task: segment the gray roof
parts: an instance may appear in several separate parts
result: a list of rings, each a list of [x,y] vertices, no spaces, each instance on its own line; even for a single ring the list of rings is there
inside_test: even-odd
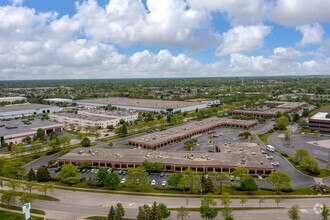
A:
[[[217,153],[207,152],[201,152],[193,151],[195,152],[177,151],[156,151],[141,149],[106,149],[98,148],[96,152],[94,149],[92,154],[88,152],[90,149],[82,148],[78,148],[59,158],[58,161],[71,161],[78,162],[82,161],[105,162],[140,164],[145,160],[147,160],[151,163],[156,162],[161,162],[165,165],[196,166],[207,166],[230,167],[245,166],[243,167],[250,168],[273,169],[273,167],[261,152],[259,146],[254,143],[236,143],[225,146],[226,145],[220,145],[221,152]],[[241,164],[241,159],[245,159],[245,165]],[[191,153],[193,153],[193,158],[191,157]],[[230,152],[226,150],[230,148]]]
[[[52,122],[51,121],[36,119],[32,120],[24,119],[20,119],[18,120],[4,121],[0,121],[0,136],[17,135],[24,133],[37,131],[38,128],[49,127],[53,127],[62,126],[61,124]],[[10,129],[7,127],[11,127]],[[23,123],[26,122],[28,123]]]
[[[158,100],[138,99],[127,98],[117,97],[109,97],[111,98],[92,99],[80,100],[76,102],[80,103],[78,102],[90,103],[103,104],[108,105],[106,104],[115,105],[129,106],[136,107],[143,107],[161,109],[173,108],[173,109],[185,107],[190,106],[194,106],[203,103],[198,103],[179,101],[172,101]]]
[[[156,132],[137,137],[135,138],[129,139],[129,141],[140,143],[143,143],[149,145],[153,145],[164,142],[171,139],[195,132],[215,126],[216,126],[227,123],[238,125],[242,125],[251,126],[257,123],[257,121],[255,120],[240,120],[224,118],[211,117],[211,118],[206,119],[196,122],[195,121],[186,123],[182,125],[168,129],[164,131]]]
[[[26,110],[37,109],[52,108],[56,107],[57,108],[56,106],[45,105],[39,104],[18,104],[16,105],[8,105],[1,107],[0,108],[0,113],[5,112],[19,111]]]
[[[116,119],[113,117],[109,117],[93,115],[82,114],[68,113],[59,113],[55,114],[52,115],[56,115],[62,117],[78,119],[87,120],[95,122],[102,121],[108,121],[112,119]]]
[[[315,120],[320,120],[329,121],[330,123],[330,118],[325,117],[328,115],[330,115],[330,112],[318,112],[318,113],[311,117],[310,119]]]

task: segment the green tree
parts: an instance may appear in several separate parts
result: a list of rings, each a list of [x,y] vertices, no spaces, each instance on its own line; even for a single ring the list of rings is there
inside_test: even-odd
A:
[[[121,203],[117,203],[116,205],[116,209],[118,209],[120,213],[121,218],[122,217],[125,216],[125,209],[124,209],[122,204]]]
[[[42,184],[37,186],[37,190],[40,192],[43,192],[46,198],[47,194],[47,192],[54,192],[54,183],[44,183],[46,184]]]
[[[104,181],[104,186],[111,187],[109,188],[113,189],[117,186],[119,185],[120,181],[120,180],[117,174],[115,173],[109,173],[108,175],[107,173],[106,179]]]
[[[287,214],[290,220],[298,220],[300,219],[299,214],[300,210],[299,212],[299,206],[297,205],[293,206],[289,209],[289,210]]]
[[[280,197],[275,197],[275,199],[274,199],[277,205],[277,209],[279,204],[280,203],[284,200]]]
[[[233,176],[238,177],[241,179],[243,179],[247,177],[249,173],[249,169],[247,169],[244,167],[238,166],[240,167],[236,167],[233,172],[233,174],[232,172]]]
[[[189,213],[189,209],[183,206],[181,207],[177,210],[177,219],[184,220],[189,219],[190,217]]]
[[[209,179],[207,176],[207,178],[203,175],[202,174],[201,181],[201,188],[203,192],[212,192],[214,187],[213,183],[210,177]]]
[[[319,172],[318,166],[318,162],[312,157],[308,155],[303,158],[303,161],[302,166],[306,169],[312,171],[312,172],[317,173]]]
[[[304,108],[302,113],[302,117],[308,117],[309,116],[309,112],[308,108]]]
[[[244,138],[242,139],[249,139],[252,135],[250,132],[246,131],[241,133],[237,136]]]
[[[151,164],[147,161],[149,160],[144,160],[141,165],[145,170],[149,170],[151,168]]]
[[[158,206],[156,201],[155,201],[152,206],[150,212],[150,214],[149,219],[160,220],[162,219],[162,214],[160,209],[159,206]]]
[[[0,158],[0,176],[4,175],[4,168],[6,164],[8,159],[6,157],[2,156]]]
[[[29,182],[24,182],[23,186],[22,184],[22,189],[25,191],[29,191],[29,193],[32,193],[32,190],[36,189],[37,185],[35,181],[31,181]]]
[[[42,141],[43,143],[45,140],[45,131],[43,129],[39,128],[37,131],[36,139],[38,139]]]
[[[15,178],[21,174],[23,170],[22,166],[25,164],[19,159],[17,158],[11,158],[13,159],[9,160],[5,163],[3,173],[4,171],[4,176],[8,177]]]
[[[308,126],[308,124],[305,119],[301,118],[302,119],[299,119],[298,123],[301,128],[304,128]]]
[[[137,220],[149,220],[150,218],[150,213],[151,211],[150,206],[149,206],[145,204],[143,206],[139,206],[138,209],[139,211],[137,216]]]
[[[114,220],[115,218],[115,210],[113,206],[111,206],[107,217],[107,220]]]
[[[158,205],[158,206],[160,210],[162,217],[162,219],[164,219],[168,218],[171,214],[170,210],[169,210],[165,204],[161,203]]]
[[[214,207],[215,205],[216,207],[217,203],[214,199],[212,194],[209,193],[203,197],[201,201],[201,205],[200,209],[201,217],[203,218],[210,219],[214,219],[218,214],[218,210]]]
[[[31,167],[30,170],[27,176],[28,177],[28,181],[35,181],[36,179],[36,175],[33,169]]]
[[[151,169],[151,170],[156,171],[162,170],[163,168],[163,164],[160,162],[154,162],[153,164],[152,162]]]
[[[259,203],[259,208],[260,208],[262,203],[265,203],[265,198],[264,197],[260,197],[258,201]]]
[[[19,200],[21,205],[24,205],[26,203],[32,203],[35,198],[35,195],[34,195],[30,193],[22,193]]]
[[[183,179],[183,174],[181,173],[175,173],[171,175],[168,180],[168,184],[171,186],[178,188],[180,180],[181,180],[182,177]]]
[[[303,148],[299,148],[301,149],[296,150],[294,158],[296,161],[296,162],[300,163],[303,162],[303,158],[307,156],[309,156],[309,151]]]
[[[62,147],[63,145],[64,150],[68,145],[70,145],[71,140],[70,137],[67,136],[67,135],[63,135],[59,137],[59,142]]]
[[[321,209],[321,214],[320,212],[321,216],[321,219],[323,220],[327,220],[328,218],[329,215],[330,217],[329,209],[324,202]]]
[[[188,141],[184,143],[184,149],[187,151],[191,151],[194,146],[194,144],[190,141]]]
[[[246,203],[248,201],[248,197],[246,196],[241,196],[240,199],[240,203],[242,204],[242,208],[245,202]]]
[[[256,183],[254,178],[250,176],[246,178],[241,181],[240,186],[243,190],[248,191],[250,193],[252,191],[257,191],[258,189],[258,185]]]
[[[83,138],[86,136],[84,134],[80,133],[79,133],[76,135],[76,139],[80,141],[84,139]]]
[[[91,146],[91,143],[89,139],[90,138],[84,137],[81,142],[81,144],[83,147],[87,147]]]
[[[231,214],[231,211],[230,206],[232,202],[230,196],[230,194],[226,192],[224,193],[220,196],[221,205],[225,206],[224,207],[222,211],[222,215],[225,217]]]
[[[273,186],[276,190],[278,195],[280,192],[281,188],[290,188],[291,186],[291,181],[292,183],[291,176],[287,173],[279,170],[275,170],[277,171],[272,172],[265,180],[273,185]]]
[[[275,116],[277,117],[275,118],[280,118],[282,115],[283,114],[279,111],[277,111]]]
[[[230,176],[228,172],[224,172],[220,173],[212,173],[211,176],[215,177],[215,178],[219,183],[219,193],[222,194],[222,187],[224,182],[229,180],[229,176]]]
[[[277,119],[276,122],[275,128],[277,128],[279,130],[285,130],[286,128],[290,123],[289,119],[286,117],[281,117]]]
[[[16,202],[16,193],[14,191],[10,190],[6,191],[3,191],[1,198],[1,203],[7,206],[14,205]]]
[[[296,113],[291,114],[293,115],[293,120],[294,122],[298,122],[299,118],[300,120],[300,115]]]
[[[80,169],[89,168],[92,166],[91,162],[85,161],[81,161],[83,162],[79,162],[78,165]]]
[[[140,166],[139,167],[133,168],[128,168],[127,173],[126,182],[129,187],[145,188],[148,184],[149,186],[149,181],[150,181],[144,168]]]
[[[42,167],[38,168],[36,176],[37,181],[40,182],[48,182],[51,178],[50,174],[47,168],[45,167]]]
[[[98,182],[102,184],[104,184],[105,181],[107,177],[108,173],[107,168],[100,168],[96,178],[97,182]]]
[[[232,215],[228,215],[223,219],[226,220],[234,220],[234,217]]]
[[[68,183],[69,181],[73,179],[77,179],[79,175],[78,172],[78,168],[76,167],[72,164],[64,164],[61,168],[60,172],[56,175],[59,179],[60,181],[64,183]]]
[[[12,191],[15,192],[17,192],[15,191],[21,188],[21,182],[17,180],[10,180],[4,185],[7,186],[9,189],[10,187]]]
[[[179,188],[184,189],[184,188],[188,188],[190,189],[190,193],[193,193],[193,190],[200,185],[200,177],[198,173],[198,172],[191,170],[193,169],[187,168],[184,173],[184,177],[180,179],[179,186]]]
[[[0,184],[2,191],[3,189],[4,184],[2,179],[0,179]]]

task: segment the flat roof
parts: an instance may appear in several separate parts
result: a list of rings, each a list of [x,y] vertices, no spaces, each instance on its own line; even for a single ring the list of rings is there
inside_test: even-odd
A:
[[[195,121],[186,123],[182,125],[171,128],[168,129],[163,131],[151,133],[147,134],[127,140],[130,141],[138,143],[143,143],[147,145],[153,145],[164,142],[171,139],[195,132],[215,126],[227,123],[239,125],[251,126],[257,123],[257,121],[255,120],[241,120],[222,118],[212,117],[199,121]]]
[[[91,153],[89,153],[89,149],[83,148],[79,148],[72,150],[58,159],[58,161],[73,161],[77,162],[82,161],[89,161],[136,164],[141,164],[144,160],[148,160],[151,163],[156,162],[160,162],[165,165],[198,166],[236,167],[241,166],[248,168],[275,169],[274,168],[267,158],[262,154],[258,145],[254,143],[236,143],[225,146],[225,145],[219,146],[222,152],[205,152],[195,151],[191,152],[181,151],[157,151],[141,149],[105,149],[99,148]],[[241,159],[245,159],[245,164],[241,164]],[[230,151],[226,150],[230,148]]]
[[[197,103],[181,101],[173,101],[159,100],[139,99],[126,98],[118,97],[109,97],[111,98],[91,99],[79,100],[78,103],[81,102],[89,103],[102,104],[109,105],[107,104],[114,105],[119,105],[137,107],[143,107],[161,109],[173,108],[173,109],[191,106],[194,106],[203,103]]]
[[[5,101],[9,102],[19,100],[26,100],[26,98],[24,97],[2,97],[1,99],[0,97],[0,102],[7,102]]]
[[[290,109],[299,107],[303,105],[306,105],[306,103],[302,102],[289,102],[273,101],[266,101],[265,104],[274,104],[278,105],[275,107],[284,108],[290,108]]]
[[[110,110],[96,109],[79,109],[78,113],[85,114],[85,113],[90,114],[105,115],[109,117],[114,116],[114,117],[129,116],[135,115],[139,114],[137,112],[123,111],[114,110],[108,111]]]
[[[52,122],[51,121],[36,119],[30,120],[32,119],[17,119],[19,120],[4,121],[0,121],[0,136],[4,136],[13,135],[24,133],[33,132],[37,131],[38,128],[49,127],[53,127],[62,126],[61,124]],[[5,128],[7,127],[12,127],[11,129]]]
[[[326,112],[318,112],[318,113],[311,117],[310,119],[315,120],[323,120],[330,121],[330,117],[328,118],[325,117],[329,114],[330,114],[330,113]]]
[[[70,118],[77,119],[87,120],[96,122],[101,121],[108,121],[116,118],[112,117],[114,118],[102,116],[91,115],[83,114],[67,113],[58,113],[56,114],[51,114],[53,115],[57,115],[57,116]]]
[[[0,108],[0,113],[5,112],[20,111],[25,110],[40,109],[49,108],[53,108],[57,106],[46,105],[38,104],[18,104],[16,105],[8,105],[1,107]]]

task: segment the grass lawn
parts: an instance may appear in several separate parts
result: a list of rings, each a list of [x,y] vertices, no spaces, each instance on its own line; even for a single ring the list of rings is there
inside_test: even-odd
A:
[[[93,220],[106,220],[107,218],[108,217],[98,216],[91,216],[84,219]],[[133,220],[135,219],[126,218],[122,218],[125,220]]]
[[[51,196],[47,196],[45,197],[44,195],[36,194],[33,193],[31,194],[35,196],[35,199],[43,200],[52,201],[58,201],[60,200],[56,198]],[[25,192],[21,192],[17,191],[16,194],[16,196],[20,196]],[[0,190],[0,194],[1,193],[6,190]]]
[[[229,209],[234,210],[254,210],[263,209],[261,210],[268,209],[282,209],[286,207],[278,207],[280,208],[274,207],[259,207],[261,208],[257,207],[232,207]],[[201,211],[200,210],[200,208],[187,208],[188,211],[197,212]],[[182,208],[169,208],[169,210],[177,211],[181,209]],[[221,208],[217,207],[216,209],[219,211],[223,210],[225,208]]]
[[[16,206],[11,206],[13,205],[8,206],[1,204],[0,203],[0,207],[9,209],[18,211],[22,211],[22,207]],[[36,214],[45,215],[45,212],[43,210],[35,209],[32,208],[31,210],[30,208],[30,212]]]
[[[319,112],[330,112],[330,105],[327,105],[323,106],[317,109],[312,110],[309,114],[309,116],[312,116]]]
[[[140,195],[139,193],[157,193],[168,194],[163,197],[170,196],[176,196],[180,197],[185,195],[200,195],[200,192],[195,192],[194,194],[190,194],[189,190],[185,191],[177,190],[171,187],[154,187],[148,186],[143,190],[137,190],[133,188],[128,188],[124,185],[121,184],[114,189],[116,190],[112,190],[106,187],[103,187],[97,184],[89,184],[85,182],[75,184],[71,187],[81,188],[81,190],[86,189],[101,189],[107,191],[100,191],[92,190],[92,192],[105,193],[116,193],[116,191],[123,191],[118,193],[126,194],[125,193],[131,192],[130,195],[134,194],[134,192],[139,192],[135,194]],[[272,189],[261,188],[257,191],[250,192],[244,191],[235,190],[235,189],[229,186],[223,186],[223,192],[227,192],[233,195],[249,195],[253,196],[272,195],[277,196],[276,191]],[[311,186],[313,187],[299,188],[293,189],[293,192],[281,192],[281,195],[285,196],[288,195],[318,195],[320,192],[315,191],[315,187]],[[219,192],[219,187],[215,185],[214,190],[214,194],[217,196]],[[330,188],[325,186],[324,187],[327,191],[326,195],[330,195]],[[55,185],[64,186],[69,186],[60,182]],[[162,195],[157,195],[160,196]]]
[[[4,211],[0,210],[0,220],[22,220],[24,219],[24,215],[22,214],[15,213],[7,211]],[[35,220],[42,220],[45,218],[39,217],[38,217],[31,215],[31,218]]]
[[[260,135],[261,134],[257,134],[257,135],[261,142],[263,142],[264,145],[268,145],[268,141],[267,140],[270,135],[274,134],[277,130],[273,129],[273,132],[269,133],[270,132],[265,132],[267,133]]]

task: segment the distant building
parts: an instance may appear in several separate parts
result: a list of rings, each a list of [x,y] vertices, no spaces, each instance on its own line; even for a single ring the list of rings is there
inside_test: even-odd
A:
[[[44,101],[52,102],[57,103],[68,103],[70,104],[74,101],[72,99],[68,99],[56,98],[50,98],[48,99],[44,99]]]
[[[40,128],[44,130],[45,134],[49,135],[52,131],[57,132],[62,132],[62,126],[61,124],[48,121],[44,120],[36,119],[31,118],[33,119],[23,119],[7,121],[0,121],[0,140],[5,142],[8,144],[18,144],[22,143],[25,138],[29,137],[32,139],[37,134],[37,130]]]
[[[275,105],[275,108],[270,108],[268,107],[260,109],[252,110],[247,110],[243,109],[233,110],[230,112],[234,115],[247,115],[249,114],[256,117],[261,117],[266,116],[270,118],[275,118],[277,112],[281,112],[282,115],[290,113],[296,110],[298,110],[304,107],[307,107],[306,103],[298,102],[284,102],[272,101],[268,101],[263,104],[268,105]]]
[[[2,97],[4,98],[0,98],[0,103],[3,102],[7,102],[12,103],[16,101],[26,101],[26,98],[24,97]]]
[[[312,131],[318,130],[322,133],[330,133],[330,113],[324,112],[320,112],[309,118],[309,129]]]
[[[18,104],[16,105],[8,105],[1,107],[0,108],[0,119],[5,119],[16,118],[24,116],[29,116],[33,115],[49,113],[58,112],[60,111],[60,108],[57,106],[44,105],[36,104]]]
[[[138,116],[137,112],[131,113],[132,112],[113,111],[115,112],[102,110],[94,109],[89,110],[80,110],[77,114],[73,113],[63,113],[51,114],[49,115],[50,119],[59,122],[69,124],[73,124],[77,126],[90,127],[97,126],[105,129],[111,126],[116,127],[120,122],[120,120],[125,120],[123,121],[129,122],[137,120]]]
[[[207,103],[199,103],[179,101],[152,100],[146,99],[136,99],[116,97],[109,97],[111,98],[94,99],[80,100],[75,102],[78,106],[87,107],[93,107],[95,108],[100,107],[104,107],[110,105],[119,109],[130,110],[140,111],[173,112],[182,111],[180,112],[193,111],[197,109],[207,108]]]
[[[257,120],[239,120],[223,118],[212,117],[212,118],[205,119],[197,122],[189,122],[176,127],[170,128],[164,131],[156,132],[133,138],[128,140],[128,144],[132,146],[138,147],[155,149],[159,148],[191,138],[196,135],[211,131],[213,129],[220,127],[229,127],[242,128],[247,129],[257,125]]]

